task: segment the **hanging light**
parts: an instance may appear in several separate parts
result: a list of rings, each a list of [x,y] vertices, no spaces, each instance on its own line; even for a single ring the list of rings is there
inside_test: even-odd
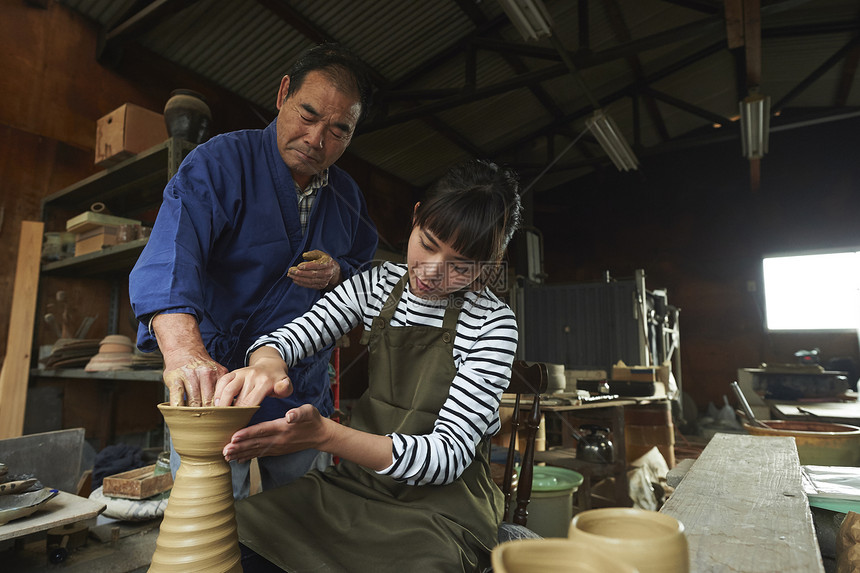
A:
[[[748,96],[739,103],[740,113],[740,122],[742,149],[743,156],[749,159],[760,159],[767,153],[768,147],[770,116],[770,97],[755,93]]]
[[[597,109],[586,121],[586,125],[619,171],[637,170],[639,164],[638,160],[613,119],[603,109]]]
[[[552,35],[552,22],[548,12],[541,0],[498,0],[504,11],[525,40],[534,40]]]

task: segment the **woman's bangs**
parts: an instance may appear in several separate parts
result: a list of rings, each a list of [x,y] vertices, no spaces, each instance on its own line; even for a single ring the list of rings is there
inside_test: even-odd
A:
[[[439,201],[429,206],[416,223],[429,230],[440,240],[448,244],[461,255],[477,262],[494,260],[499,250],[499,240],[498,233],[501,223],[495,220],[494,211],[481,201]]]

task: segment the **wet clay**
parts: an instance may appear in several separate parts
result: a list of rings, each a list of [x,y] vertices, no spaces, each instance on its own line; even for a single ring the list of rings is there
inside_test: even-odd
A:
[[[154,573],[228,572],[242,573],[235,518],[230,465],[223,459],[222,450],[234,432],[246,425],[258,407],[191,407],[160,404],[159,408],[169,429],[173,444],[181,460],[161,525],[149,572]]]

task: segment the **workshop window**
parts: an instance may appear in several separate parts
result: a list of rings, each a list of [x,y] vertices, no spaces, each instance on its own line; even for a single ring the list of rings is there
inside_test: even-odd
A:
[[[787,256],[763,257],[763,278],[766,324],[768,330],[860,330],[860,251],[848,251]]]

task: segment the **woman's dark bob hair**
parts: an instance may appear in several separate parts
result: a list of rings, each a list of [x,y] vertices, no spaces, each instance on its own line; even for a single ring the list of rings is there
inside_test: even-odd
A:
[[[430,231],[440,240],[448,244],[462,255],[476,262],[499,262],[507,245],[520,223],[521,207],[516,173],[509,169],[501,169],[490,161],[474,160],[456,165],[431,187],[416,209],[413,226],[419,226]]]

